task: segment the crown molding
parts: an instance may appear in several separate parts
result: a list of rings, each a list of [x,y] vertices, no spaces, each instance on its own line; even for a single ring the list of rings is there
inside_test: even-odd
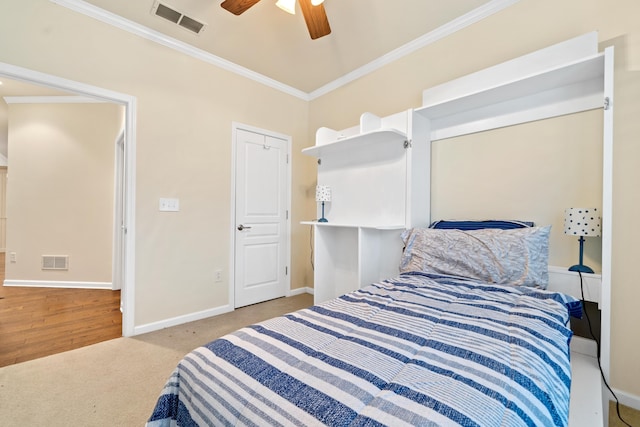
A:
[[[301,99],[308,101],[309,97],[307,93],[280,82],[203,50],[129,20],[81,0],[49,0],[51,2],[100,21],[107,24],[193,57],[267,86]]]
[[[324,95],[383,67],[428,45],[484,19],[520,1],[521,0],[492,0],[468,13],[459,17],[440,27],[378,58],[311,92],[307,93],[210,53],[112,13],[81,0],[49,0],[51,2],[98,20],[102,22],[160,44],[272,88],[306,101],[310,101]]]

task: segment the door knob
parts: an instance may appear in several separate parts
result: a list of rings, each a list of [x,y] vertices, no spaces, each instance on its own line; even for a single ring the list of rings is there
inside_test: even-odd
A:
[[[240,231],[244,230],[245,229],[250,229],[253,227],[247,226],[245,226],[241,224],[236,228]]]

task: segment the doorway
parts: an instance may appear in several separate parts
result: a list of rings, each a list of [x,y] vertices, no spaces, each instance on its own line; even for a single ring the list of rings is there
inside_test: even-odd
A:
[[[122,322],[122,336],[130,336],[134,334],[134,302],[135,252],[135,224],[131,218],[135,218],[135,129],[136,99],[132,96],[43,73],[4,63],[0,63],[0,78],[7,78],[59,90],[73,93],[103,102],[115,103],[124,107],[125,113],[123,130],[124,142],[120,175],[121,173],[123,195],[122,200],[122,224],[118,227],[114,227],[121,235],[120,243],[121,257],[121,273],[117,276],[122,278],[121,284]]]
[[[229,282],[233,283],[234,307],[236,308],[285,296],[290,288],[290,222],[289,218],[290,206],[290,154],[291,138],[287,136],[249,126],[233,123],[233,167],[232,240],[233,279]]]

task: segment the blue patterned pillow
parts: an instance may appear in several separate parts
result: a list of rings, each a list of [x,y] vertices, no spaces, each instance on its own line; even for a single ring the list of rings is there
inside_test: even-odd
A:
[[[533,286],[545,289],[548,284],[548,240],[551,226],[521,228],[504,230],[498,229],[488,229],[470,230],[418,228],[406,230],[403,234],[405,249],[401,259],[400,272],[419,271],[428,273],[460,276],[497,284],[517,286]]]

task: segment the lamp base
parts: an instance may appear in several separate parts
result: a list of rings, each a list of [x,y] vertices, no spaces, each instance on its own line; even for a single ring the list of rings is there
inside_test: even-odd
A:
[[[328,221],[327,219],[323,217],[323,218],[318,219],[318,222],[323,223],[327,223]]]
[[[571,271],[586,273],[594,273],[594,272],[590,267],[580,264],[572,266],[568,270]]]

